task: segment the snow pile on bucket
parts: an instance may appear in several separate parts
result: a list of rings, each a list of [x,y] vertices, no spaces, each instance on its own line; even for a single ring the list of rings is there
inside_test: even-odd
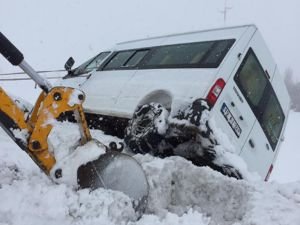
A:
[[[149,202],[145,213],[140,219],[132,207],[131,200],[125,195],[119,192],[103,189],[99,189],[91,193],[87,190],[76,191],[64,184],[57,185],[52,183],[31,161],[28,156],[17,147],[1,129],[0,136],[1,149],[0,154],[0,225],[11,224],[15,225],[22,224],[43,224],[50,225],[65,224],[95,224],[99,225],[120,224],[136,225],[157,224],[223,224],[250,224],[273,225],[277,224],[300,225],[300,182],[292,183],[288,185],[281,185],[274,183],[240,181],[223,176],[209,168],[199,168],[182,158],[174,157],[163,159],[156,158],[149,155],[140,155],[134,156],[142,165],[147,175],[150,187]],[[104,135],[99,131],[95,136],[104,143],[118,140],[113,137]]]

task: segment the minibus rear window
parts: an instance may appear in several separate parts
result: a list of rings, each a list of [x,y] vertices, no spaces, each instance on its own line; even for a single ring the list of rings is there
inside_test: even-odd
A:
[[[277,98],[273,89],[269,89],[269,97],[266,102],[265,107],[265,109],[259,119],[259,121],[270,143],[273,150],[275,149],[281,133],[282,128],[284,123],[285,117],[279,102]]]
[[[277,145],[285,119],[285,116],[282,109],[280,104],[269,80],[263,68],[254,52],[252,48],[250,48],[245,57],[243,61],[234,78],[236,83],[243,94],[256,117],[268,140],[274,152]]]

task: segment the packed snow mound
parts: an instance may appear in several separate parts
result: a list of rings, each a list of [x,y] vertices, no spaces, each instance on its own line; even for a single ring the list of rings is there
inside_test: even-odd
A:
[[[274,169],[272,173],[271,180],[275,180],[282,183],[292,182],[300,180],[300,175],[299,171],[300,165],[299,166],[300,158],[299,138],[300,118],[300,113],[298,112],[290,111],[288,118],[287,126],[284,135],[284,141],[282,144]]]
[[[142,164],[148,176],[150,187],[150,192],[148,209],[147,213],[151,213],[165,218],[167,214],[171,212],[181,217],[188,213],[192,210],[210,218],[210,224],[300,224],[300,182],[286,186],[273,183],[266,183],[262,182],[250,183],[246,181],[239,181],[233,178],[226,177],[208,168],[199,168],[182,158],[178,157],[173,157],[166,159],[156,159],[150,156],[140,156]]]
[[[27,155],[23,152],[1,131],[0,136],[1,149],[0,154],[0,225],[9,224],[17,225],[30,224],[63,225],[74,224],[101,224],[105,225],[116,224],[140,225],[153,224],[198,224],[203,225],[225,224],[274,225],[279,224],[300,225],[300,182],[283,185],[272,183],[240,181],[226,177],[206,167],[199,168],[181,157],[173,157],[162,159],[147,155],[136,155],[135,158],[140,162],[146,173],[150,187],[149,200],[145,214],[140,217],[135,213],[130,198],[121,192],[101,189],[91,192],[87,190],[76,191],[71,187],[64,184],[54,184],[33,164]],[[106,136],[99,132],[97,136],[104,142],[118,139]]]

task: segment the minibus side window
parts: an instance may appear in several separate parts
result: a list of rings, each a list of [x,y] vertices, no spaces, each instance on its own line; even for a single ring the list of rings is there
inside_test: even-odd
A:
[[[126,67],[135,67],[145,56],[148,52],[150,50],[140,50],[138,51],[132,56],[131,57],[123,66]]]
[[[98,69],[100,66],[103,60],[108,56],[110,52],[104,52],[100,54],[93,59],[88,65],[85,69],[85,72],[89,72],[93,70],[94,69]]]
[[[136,67],[139,62],[144,58],[147,53],[148,53],[149,49],[143,49],[141,50],[132,50],[117,52],[109,62],[105,65],[104,70],[111,70],[124,69],[128,69]]]
[[[163,68],[217,68],[220,64],[232,46],[235,40],[233,39],[226,40],[222,40],[201,42],[178,44],[154,47],[143,64],[142,68],[156,69]]]
[[[235,39],[228,39],[226,40],[221,40],[198,42],[177,44],[160,46],[154,46],[141,49],[137,49],[123,50],[115,53],[106,64],[103,68],[103,70],[111,70],[134,69],[157,69],[180,68],[218,68],[221,63],[235,42]]]
[[[119,52],[106,64],[105,69],[109,70],[110,69],[116,69],[122,67],[134,53],[135,51],[133,50],[129,50],[131,51],[125,51]]]
[[[173,65],[177,65],[196,64],[200,62],[208,51],[212,48],[214,42],[203,42],[201,43],[183,44],[167,46],[157,47],[152,53],[146,63],[147,66],[152,66]]]
[[[103,61],[110,53],[111,52],[101,52],[96,56],[90,59],[84,63],[82,64],[74,70],[72,76],[76,76],[82,74],[87,73],[94,69],[98,69]]]

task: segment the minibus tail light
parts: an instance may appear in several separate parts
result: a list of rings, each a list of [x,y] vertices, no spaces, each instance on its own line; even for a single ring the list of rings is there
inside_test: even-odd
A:
[[[210,107],[213,107],[221,93],[226,84],[224,80],[220,78],[220,80],[219,78],[211,88],[208,94],[206,100],[207,98],[207,102]]]
[[[268,172],[266,178],[265,176],[265,181],[268,181],[273,169],[273,164],[271,164],[271,165]]]

